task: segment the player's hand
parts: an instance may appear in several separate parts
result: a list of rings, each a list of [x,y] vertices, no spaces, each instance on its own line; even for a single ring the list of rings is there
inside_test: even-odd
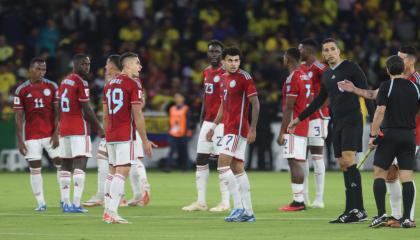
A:
[[[150,158],[153,156],[153,148],[152,150],[153,146],[155,149],[157,146],[156,144],[151,141],[147,140],[147,141],[143,143],[144,151],[145,155]]]
[[[24,142],[20,142],[18,143],[19,151],[20,153],[25,156],[27,152],[27,150],[26,146]]]
[[[105,138],[105,133],[103,128],[101,127],[99,127],[98,130],[98,136],[101,138]]]
[[[211,129],[207,132],[206,137],[207,141],[212,142],[212,138],[214,134],[214,130],[212,129]]]
[[[279,135],[277,139],[277,141],[278,145],[283,146],[285,143],[284,134],[283,133],[279,134]]]
[[[51,145],[52,143],[52,148],[55,149],[59,146],[59,140],[58,133],[54,133],[51,138],[50,141]]]
[[[296,127],[300,122],[299,118],[296,118],[294,119],[290,122],[288,126],[287,131],[292,134],[295,132]]]
[[[352,84],[354,83],[350,81],[346,79],[342,81],[339,81],[337,84],[338,88],[342,91],[350,92],[354,92],[355,88],[354,84]]]
[[[377,146],[374,142],[376,138],[372,138],[372,136],[369,140],[369,143],[368,148],[371,149],[375,149]]]
[[[250,128],[247,136],[247,143],[250,144],[255,142],[256,136],[256,129],[252,128]]]

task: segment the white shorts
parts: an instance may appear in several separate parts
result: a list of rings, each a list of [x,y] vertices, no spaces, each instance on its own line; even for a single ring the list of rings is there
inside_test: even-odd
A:
[[[92,157],[91,152],[91,141],[90,136],[80,135],[70,136],[60,137],[60,157],[68,159],[72,158],[85,156],[86,157]]]
[[[224,126],[223,124],[218,124],[214,131],[214,134],[212,138],[212,142],[207,141],[206,136],[208,132],[211,128],[213,124],[212,122],[204,121],[201,127],[201,128],[198,139],[197,146],[197,153],[219,155],[219,154],[221,150],[222,144],[221,144],[223,136]]]
[[[245,154],[247,143],[247,139],[237,135],[231,134],[227,134],[222,138],[221,145],[221,149],[220,154],[224,154],[235,158],[244,161],[245,159]]]
[[[283,158],[287,159],[292,158],[298,160],[306,161],[307,149],[307,139],[308,138],[299,136],[288,134],[284,134],[285,143],[283,147]]]
[[[136,139],[134,145],[134,150],[135,158],[141,159],[144,158],[144,151],[142,141],[138,132],[136,130]]]
[[[136,156],[135,158],[134,142],[132,141],[129,141],[125,142],[119,142],[107,143],[108,160],[110,165],[117,166],[119,166],[133,164],[135,163]]]
[[[59,157],[60,153],[59,147],[55,148],[56,149],[52,148],[52,144],[50,142],[51,137],[46,137],[48,138],[37,139],[33,139],[25,141],[26,149],[27,147],[27,152],[25,156],[23,157],[29,161],[37,160],[41,160],[42,158],[42,152],[44,148],[47,152],[50,158],[53,159]]]
[[[311,146],[324,146],[325,138],[327,137],[328,131],[328,124],[329,120],[327,119],[322,119],[318,118],[320,119],[314,119],[309,121],[308,140],[308,145]]]

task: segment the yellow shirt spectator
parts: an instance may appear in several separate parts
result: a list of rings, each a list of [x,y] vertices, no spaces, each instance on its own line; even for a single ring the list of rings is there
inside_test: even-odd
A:
[[[210,26],[214,26],[220,19],[220,12],[213,8],[210,9],[204,9],[200,10],[199,15],[199,20],[201,20],[205,22]]]
[[[12,87],[16,84],[16,78],[14,74],[10,72],[4,72],[0,73],[0,92],[3,97],[4,100],[7,100],[10,89]]]

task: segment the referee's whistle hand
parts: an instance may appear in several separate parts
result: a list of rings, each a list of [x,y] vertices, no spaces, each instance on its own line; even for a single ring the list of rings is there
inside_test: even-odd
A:
[[[354,92],[355,87],[353,83],[353,82],[350,81],[346,79],[345,80],[337,82],[337,87],[342,91],[350,92]]]
[[[375,144],[374,143],[375,138],[370,138],[369,141],[368,148],[370,149],[374,149],[378,146]]]

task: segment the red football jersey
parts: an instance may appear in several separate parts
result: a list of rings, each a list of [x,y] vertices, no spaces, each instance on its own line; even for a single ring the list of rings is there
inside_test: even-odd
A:
[[[143,104],[143,91],[139,82],[131,78],[124,74],[120,74],[116,76],[105,85],[103,103],[107,105],[107,109],[103,109],[108,112],[108,116],[106,124],[106,140],[108,143],[117,142],[122,142],[135,140],[135,132],[136,130],[134,120],[132,116],[132,104]]]
[[[210,66],[203,71],[204,85],[204,93],[205,91],[204,98],[204,121],[208,121],[212,122],[216,118],[221,101],[220,96],[220,88],[221,76],[226,72],[222,67],[214,68]]]
[[[87,123],[84,119],[82,111],[82,106],[80,102],[89,102],[89,90],[87,81],[84,81],[78,74],[72,73],[65,78],[61,83],[59,89],[59,93],[61,106],[60,121],[60,136],[83,135],[87,135],[88,133]]]
[[[420,144],[420,116],[418,115],[417,114],[416,121],[416,145],[419,146]],[[418,84],[420,84],[420,73],[416,71],[409,77],[409,80],[414,82]]]
[[[246,139],[249,130],[248,121],[249,98],[257,95],[257,91],[254,85],[253,80],[249,73],[243,70],[239,69],[238,71],[232,74],[227,72],[222,75],[222,81],[221,88],[223,91],[223,100],[224,112],[223,116],[224,130],[224,135],[231,134],[240,135]]]
[[[327,69],[326,65],[317,60],[314,62],[309,66],[305,65],[306,64],[301,64],[300,69],[305,72],[307,76],[311,79],[312,83],[312,91],[313,97],[317,96],[320,90],[321,86],[321,79],[323,72]],[[328,119],[329,117],[329,113],[328,108],[329,107],[325,106],[320,109],[312,114],[309,118],[311,120],[320,118],[324,119]]]
[[[33,84],[28,80],[23,83],[16,89],[13,108],[16,109],[22,109],[25,115],[24,136],[25,140],[38,139],[50,137],[52,136],[54,129],[54,114],[53,103],[58,103],[58,88],[56,83],[44,78],[41,82]]]
[[[310,102],[310,100],[312,85],[311,79],[307,76],[305,72],[299,69],[297,69],[289,75],[284,83],[283,90],[282,88],[283,94],[282,105],[283,113],[286,107],[286,97],[295,97],[296,99],[291,120],[297,117],[307,106]],[[308,133],[309,124],[309,120],[307,117],[305,120],[300,122],[296,127],[294,134],[300,136],[307,137]]]

